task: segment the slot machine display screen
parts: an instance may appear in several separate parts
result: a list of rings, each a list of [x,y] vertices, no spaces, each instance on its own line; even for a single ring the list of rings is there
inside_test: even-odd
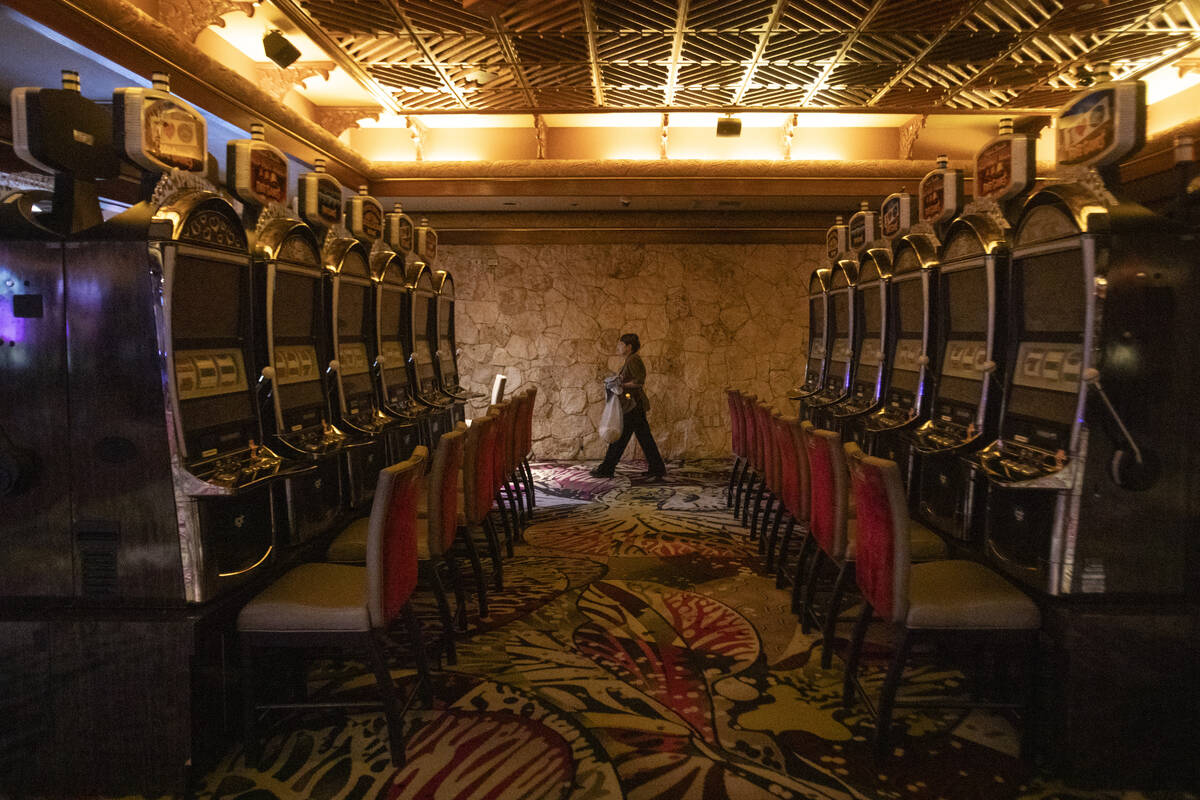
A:
[[[878,286],[872,286],[862,292],[865,327],[865,335],[869,338],[877,339],[880,335],[882,328],[882,313],[881,294]]]
[[[816,298],[810,301],[810,324],[811,338],[814,340],[821,340],[825,335],[824,304],[821,298]]]
[[[380,338],[386,340],[395,340],[399,338],[401,329],[402,299],[398,293],[385,291],[381,294],[380,318],[379,322],[380,328]]]
[[[834,339],[848,337],[849,314],[848,313],[848,293],[844,291],[838,294],[830,296],[833,302],[833,311]]]
[[[247,272],[245,265],[181,255],[176,262],[173,280],[172,309],[172,332],[176,340],[225,340],[242,338],[240,313],[245,304]]]
[[[413,323],[414,351],[418,360],[422,362],[428,362],[431,357],[431,349],[429,348],[428,327],[431,298],[416,293],[413,298]]]
[[[904,337],[918,337],[923,335],[924,323],[924,304],[922,282],[919,278],[896,281],[897,306],[898,310],[900,335]]]
[[[439,339],[443,341],[448,341],[450,333],[451,309],[452,309],[451,300],[444,298],[438,298],[438,325]]]
[[[361,286],[344,282],[339,286],[338,313],[338,333],[339,339],[362,337],[364,330],[364,314],[368,292],[373,289],[368,286]]]
[[[980,267],[966,269],[946,274],[947,301],[949,312],[951,338],[962,335],[976,335],[981,337],[986,334],[988,326],[988,298],[986,269]]]
[[[280,271],[275,274],[275,287],[273,305],[273,334],[276,339],[311,339],[313,331],[317,292],[319,291],[319,281],[313,277]]]
[[[1080,334],[1085,326],[1086,299],[1080,250],[1051,253],[1022,258],[1017,262],[1021,284],[1023,327],[1024,332],[1060,334]]]

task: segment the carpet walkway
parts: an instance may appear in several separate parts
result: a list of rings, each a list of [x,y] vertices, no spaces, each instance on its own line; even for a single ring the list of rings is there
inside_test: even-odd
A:
[[[776,589],[745,529],[724,507],[727,461],[676,467],[662,484],[632,485],[633,468],[623,465],[615,479],[591,479],[587,464],[534,464],[539,501],[533,523],[505,567],[505,592],[489,595],[491,617],[480,620],[471,605],[471,633],[458,642],[458,664],[434,673],[435,705],[408,714],[408,765],[391,766],[381,713],[318,712],[271,722],[261,761],[251,764],[238,747],[203,780],[198,797],[225,800],[284,798],[409,798],[519,800],[670,800],[905,799],[1182,800],[1193,795],[1081,791],[1040,777],[1016,757],[1016,735],[1006,719],[980,711],[911,712],[898,717],[891,756],[877,763],[870,754],[871,721],[860,704],[849,712],[841,707],[841,661],[821,670],[819,636],[800,634],[786,591]],[[360,663],[325,661],[312,668],[309,685],[328,693],[372,696],[373,679]],[[945,693],[963,680],[957,672],[927,667],[910,672],[909,692]],[[881,624],[866,650],[867,686],[877,687],[890,650]],[[401,684],[413,680],[411,669],[394,670]],[[433,626],[437,617],[430,603],[421,614]],[[395,663],[407,664],[398,644]]]

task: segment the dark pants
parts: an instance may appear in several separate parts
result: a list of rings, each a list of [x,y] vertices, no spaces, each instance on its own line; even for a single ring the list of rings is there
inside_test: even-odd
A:
[[[647,471],[651,474],[665,474],[666,468],[652,434],[644,411],[639,408],[623,413],[623,426],[620,438],[609,445],[606,455],[597,470],[603,472],[612,472],[627,446],[632,436],[636,435],[638,442],[647,458],[648,466]]]

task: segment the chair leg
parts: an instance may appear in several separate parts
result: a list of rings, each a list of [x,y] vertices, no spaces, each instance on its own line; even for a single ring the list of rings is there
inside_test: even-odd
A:
[[[764,498],[769,496],[769,490],[764,477],[760,484],[754,500],[753,509],[750,519],[750,539],[753,540],[757,538],[759,534],[758,527],[758,522]]]
[[[742,499],[745,485],[749,472],[749,462],[745,459],[740,459],[740,470],[738,473],[738,478],[734,488],[732,512],[735,519],[741,519],[741,511]],[[738,460],[735,460],[735,470],[738,466]]]
[[[466,632],[468,628],[468,620],[465,595],[465,586],[457,559],[452,553],[446,553],[441,557],[446,565],[451,578],[452,587],[455,595],[455,609],[454,618],[458,631]]]
[[[406,759],[406,750],[403,732],[403,711],[398,699],[378,634],[374,630],[368,631],[366,643],[377,684],[383,700],[392,763],[396,766],[404,766]]]
[[[774,570],[776,555],[776,548],[780,528],[786,509],[784,504],[781,500],[777,507],[775,516],[770,535],[766,542],[766,564],[768,572]]]
[[[778,549],[775,566],[776,574],[776,588],[783,588],[786,577],[787,558],[791,541],[796,525],[796,520],[789,516],[788,522]]]
[[[853,573],[854,567],[854,562],[844,561],[840,567],[826,613],[823,628],[821,666],[824,670],[831,668],[832,661],[834,637],[836,632],[836,626],[840,612],[842,598],[850,577]]]
[[[482,525],[488,545],[490,556],[492,563],[494,588],[498,592],[503,591],[503,567],[501,549],[498,534],[494,522],[489,515],[484,517]]]
[[[768,490],[765,494],[765,503],[758,521],[759,525],[757,534],[758,550],[760,555],[765,555],[767,533],[769,526],[769,521],[776,505],[777,497],[772,491]]]
[[[417,690],[422,703],[426,706],[432,706],[433,700],[431,671],[427,653],[424,646],[420,622],[412,607],[411,601],[402,608],[401,612],[408,634],[418,674],[418,685]]]
[[[240,642],[241,652],[241,675],[244,715],[244,740],[247,765],[253,767],[257,765],[261,757],[261,744],[258,740],[256,732],[257,708],[255,700],[255,677],[253,669],[252,645],[243,636]]]
[[[811,534],[805,537],[795,568],[793,577],[791,611],[798,615],[801,608],[801,601],[804,585],[804,572],[814,540]]]
[[[746,470],[749,473],[748,482],[744,490],[742,500],[742,513],[740,518],[744,526],[748,524],[751,499],[754,493],[758,477],[751,467]]]
[[[844,668],[843,685],[843,708],[850,710],[856,698],[855,685],[859,660],[863,643],[873,615],[873,607],[864,599],[863,608],[856,622],[852,635],[851,641]]]
[[[430,582],[436,598],[443,629],[442,638],[442,646],[445,651],[447,664],[453,665],[457,663],[457,659],[454,636],[454,623],[445,589],[436,560],[422,562],[430,578]]]
[[[501,489],[497,489],[495,500],[498,507],[504,530],[507,553],[508,557],[512,557],[514,552],[514,535],[506,504],[503,498],[504,493]]]
[[[737,481],[741,459],[735,455],[731,469],[729,482],[727,487],[726,498],[726,508],[732,507],[734,502],[734,492]]]
[[[815,604],[816,587],[825,562],[824,551],[818,546],[813,557],[813,561],[806,579],[803,604],[800,611],[801,631],[806,634],[810,632],[813,619],[813,611]]]
[[[882,757],[886,750],[889,738],[896,693],[900,682],[911,645],[911,632],[906,627],[903,631],[881,690],[874,741],[874,749],[877,757]]]
[[[505,486],[506,489],[509,493],[511,505],[514,508],[517,522],[516,531],[519,538],[527,522],[527,516],[524,499],[524,493],[518,482],[515,473],[508,475],[508,481]]]
[[[468,557],[476,583],[480,618],[489,616],[486,592],[486,583],[483,572],[482,565],[477,547],[469,528],[462,526],[458,528],[457,535],[462,541]]]
[[[536,494],[532,472],[530,463],[527,459],[523,459],[520,465],[520,469],[522,470],[527,493],[528,506],[530,510],[530,516],[532,517],[533,511],[536,506]]]

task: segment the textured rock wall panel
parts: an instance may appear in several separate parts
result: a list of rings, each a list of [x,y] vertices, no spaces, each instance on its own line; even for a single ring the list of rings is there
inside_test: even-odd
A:
[[[807,283],[811,271],[822,263],[822,245],[587,245],[443,246],[436,266],[454,274],[457,295],[456,322],[462,380],[467,387],[485,391],[498,371],[508,376],[509,392],[531,383],[539,387],[534,430],[534,453],[542,458],[599,458],[605,449],[596,432],[605,399],[601,380],[621,365],[614,348],[620,333],[638,332],[648,370],[651,427],[665,458],[718,456],[729,453],[729,425],[725,387],[739,387],[795,413],[786,396],[802,377],[807,339]],[[642,457],[634,441],[626,452],[626,459]]]

